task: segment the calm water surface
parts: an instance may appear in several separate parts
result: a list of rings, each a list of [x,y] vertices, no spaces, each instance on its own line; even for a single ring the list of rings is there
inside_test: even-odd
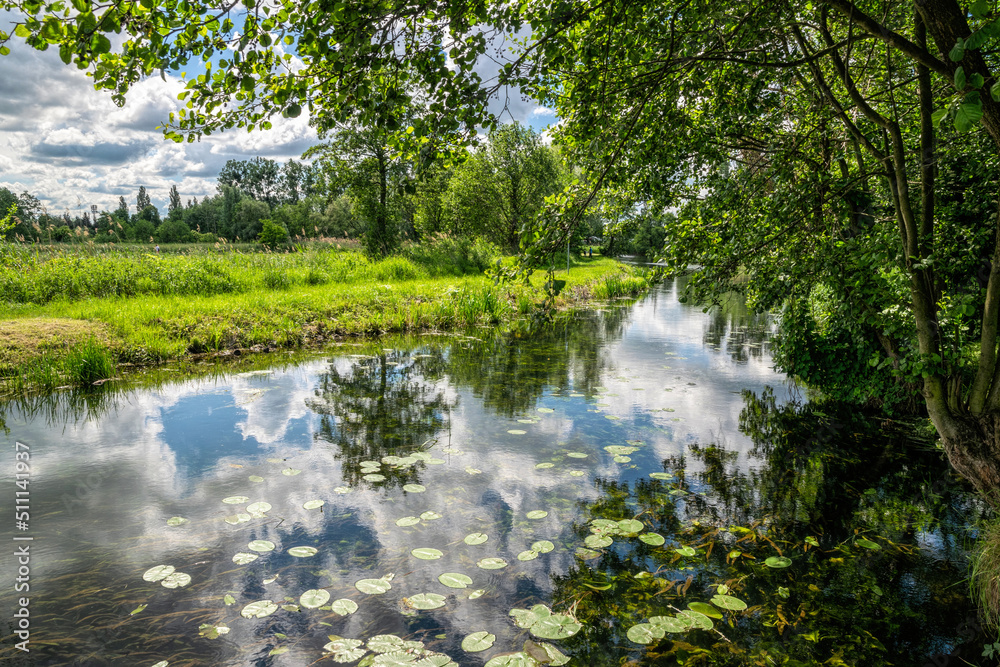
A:
[[[124,392],[111,390],[6,406],[5,516],[11,517],[15,441],[31,448],[30,521],[31,550],[30,655],[17,651],[8,629],[0,655],[6,665],[273,665],[350,664],[443,665],[516,665],[559,664],[559,656],[539,646],[546,641],[577,665],[648,664],[980,664],[984,637],[966,592],[966,555],[981,508],[949,474],[940,455],[904,423],[866,418],[854,410],[807,404],[787,379],[771,370],[766,320],[735,305],[704,310],[678,302],[678,285],[670,281],[642,300],[578,314],[543,335],[490,337],[489,331],[345,344],[309,360]],[[561,616],[554,634],[508,613],[543,604]],[[2,559],[0,605],[8,625],[15,604],[13,560]],[[486,651],[465,651],[462,639],[482,630],[496,636]],[[359,653],[330,655],[336,638],[359,639]],[[245,618],[260,600],[267,616]],[[326,591],[314,602],[300,596],[310,590]],[[1,528],[12,546],[13,520]]]

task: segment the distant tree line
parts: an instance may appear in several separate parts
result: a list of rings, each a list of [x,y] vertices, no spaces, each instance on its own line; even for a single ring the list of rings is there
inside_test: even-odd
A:
[[[218,175],[216,193],[201,200],[194,196],[184,201],[176,185],[170,187],[166,215],[153,204],[145,186],[140,186],[132,205],[122,194],[114,211],[103,210],[92,218],[91,213],[54,215],[44,209],[38,198],[26,192],[19,195],[0,187],[0,211],[16,203],[15,225],[8,237],[26,242],[169,243],[262,241],[274,246],[288,239],[341,238],[360,239],[369,253],[378,257],[393,252],[403,242],[440,236],[484,238],[510,253],[517,251],[525,224],[538,213],[546,197],[562,189],[576,175],[554,147],[544,145],[539,134],[517,123],[498,127],[480,147],[462,153],[445,166],[437,165],[418,175],[416,163],[389,144],[386,129],[346,127],[323,137],[324,141],[303,155],[309,162],[289,161],[283,164],[267,158],[228,161]],[[575,245],[602,236],[603,217],[597,213],[575,233]],[[621,226],[615,238],[630,230]]]

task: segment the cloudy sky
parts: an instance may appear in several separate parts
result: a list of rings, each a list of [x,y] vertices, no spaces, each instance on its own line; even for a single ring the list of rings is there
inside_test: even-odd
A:
[[[134,209],[138,186],[145,186],[155,205],[165,212],[170,185],[176,184],[183,200],[215,194],[215,177],[227,160],[262,156],[279,161],[299,158],[304,150],[318,141],[305,113],[294,121],[275,117],[272,131],[251,133],[236,129],[193,143],[176,144],[165,140],[157,128],[180,103],[175,97],[183,88],[179,78],[168,76],[166,82],[157,76],[134,86],[123,109],[115,106],[108,91],[97,92],[85,73],[62,63],[55,48],[40,53],[13,39],[9,56],[0,57],[0,185],[18,194],[27,191],[39,198],[49,213],[78,215],[95,204],[101,209],[114,210],[122,194]],[[554,120],[552,113],[514,95],[508,98],[509,115],[540,130]]]

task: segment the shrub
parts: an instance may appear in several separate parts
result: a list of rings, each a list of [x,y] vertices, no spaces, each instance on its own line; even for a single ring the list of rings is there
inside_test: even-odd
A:
[[[262,225],[262,229],[258,237],[259,241],[264,245],[272,249],[287,242],[289,235],[287,230],[283,224],[276,223],[270,219],[265,219],[261,221]]]

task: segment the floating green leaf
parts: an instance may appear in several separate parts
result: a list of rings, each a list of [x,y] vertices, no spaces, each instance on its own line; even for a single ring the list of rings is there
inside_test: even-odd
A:
[[[570,452],[566,455],[571,458],[583,459],[588,457],[588,454],[581,452]]]
[[[225,522],[231,525],[237,525],[240,523],[246,522],[251,520],[251,515],[246,513],[237,513],[237,514],[226,516],[224,519]]]
[[[468,598],[469,600],[473,600],[480,597],[486,593],[486,589],[477,589],[470,592]]]
[[[670,480],[673,476],[672,474],[664,472],[655,472],[649,474],[650,478],[661,480]]]
[[[311,589],[306,591],[300,596],[299,601],[302,607],[313,609],[320,607],[327,603],[331,597],[328,591],[321,589]]]
[[[241,616],[248,618],[260,618],[265,617],[277,611],[278,605],[270,600],[260,600],[247,604],[241,611]]]
[[[652,546],[659,546],[665,544],[665,539],[660,535],[656,533],[646,533],[639,536],[639,540],[643,542]]]
[[[310,500],[303,504],[303,508],[307,510],[317,509],[323,507],[325,503],[325,501],[318,499],[313,499],[315,500]]]
[[[579,470],[574,470],[569,472],[569,475],[575,477],[581,477],[585,475],[585,471]]]
[[[664,632],[679,633],[686,632],[691,626],[691,623],[682,621],[674,617],[666,616],[656,616],[649,619],[650,624],[662,629]]]
[[[403,490],[407,492],[416,493],[421,493],[426,491],[426,487],[422,485],[418,484],[407,484],[403,486]]]
[[[860,538],[855,541],[858,545],[868,549],[875,550],[880,550],[881,546],[874,542],[864,538]]]
[[[543,463],[536,464],[535,468],[538,469],[548,469],[552,468],[556,465],[555,464],[551,462],[541,462]]]
[[[468,474],[481,474],[482,472],[481,470],[471,467],[466,467],[465,470]]]
[[[506,654],[498,655],[492,658],[486,663],[484,667],[538,667],[539,663],[524,652],[515,652]]]
[[[548,512],[543,510],[533,510],[526,513],[526,517],[529,519],[533,519],[535,520],[545,518],[548,514]]]
[[[622,419],[622,417],[613,415],[605,415],[605,418],[611,420],[617,421]]]
[[[383,594],[392,588],[390,582],[393,575],[390,574],[378,579],[363,579],[356,582],[355,586],[360,592],[372,595]]]
[[[688,604],[688,608],[693,611],[700,613],[711,618],[722,618],[722,614],[715,608],[711,605],[703,602],[692,602]]]
[[[488,570],[505,568],[508,564],[505,559],[497,557],[491,557],[480,560],[475,564],[482,569],[486,569]]]
[[[334,488],[334,492],[338,494],[346,494],[351,492],[352,490],[351,488],[343,486],[339,486]]]
[[[367,653],[367,649],[359,648],[362,644],[361,640],[351,639],[338,639],[328,643],[323,647],[324,651],[330,652],[334,661],[344,663],[356,661],[362,657]]]
[[[531,550],[527,550],[519,553],[517,557],[518,561],[527,561],[536,559],[539,555],[537,551]]]
[[[295,557],[303,558],[315,555],[319,551],[315,548],[310,546],[296,546],[287,550],[287,553]]]
[[[189,522],[189,520],[185,518],[181,517],[172,517],[166,521],[167,525],[173,527],[182,525]]]
[[[425,462],[429,465],[442,465],[446,463],[445,459],[435,458],[428,458]]]
[[[445,597],[439,594],[433,593],[422,593],[404,599],[405,603],[412,608],[422,610],[430,610],[439,608],[444,606],[446,601]]]
[[[465,637],[461,643],[462,649],[468,652],[480,652],[488,649],[492,647],[496,640],[496,636],[486,631],[478,631],[470,634]]]
[[[531,549],[540,553],[548,553],[554,550],[555,547],[553,543],[547,540],[541,540],[535,542],[531,545]]]
[[[613,458],[614,462],[621,463],[627,463],[632,461],[631,457],[622,455],[618,455]]]
[[[282,470],[282,474],[288,476],[294,476],[300,474],[302,470],[289,467]]]
[[[697,555],[697,551],[693,548],[686,545],[679,548],[674,549],[674,551],[682,556],[689,557],[693,557]]]
[[[438,519],[442,518],[442,515],[434,511],[424,511],[420,516],[421,519],[425,521],[429,521]]]
[[[543,408],[537,408],[536,412],[548,414],[549,413],[554,413],[554,409],[542,407]]]
[[[235,604],[236,600],[232,595],[227,593],[224,597],[223,601],[226,606],[230,606],[234,604]]]
[[[588,536],[585,540],[585,545],[592,549],[596,549],[608,547],[613,543],[613,539],[606,535],[599,535],[596,534]]]
[[[249,501],[249,497],[245,496],[232,496],[223,499],[222,502],[226,504],[241,504]]]
[[[378,473],[372,473],[368,474],[362,475],[362,479],[371,482],[380,482],[385,480],[387,478],[383,475]]]
[[[725,609],[736,611],[740,611],[747,608],[747,604],[743,601],[735,597],[723,594],[716,594],[711,600],[712,604]]]
[[[137,608],[132,611],[129,615],[135,615],[142,612],[142,611],[146,609],[148,605],[146,604],[140,604]]]
[[[633,446],[614,445],[604,446],[604,450],[613,455],[621,455],[626,456],[631,454],[638,450],[638,448]]]
[[[167,660],[163,660],[158,662],[151,666],[152,667],[168,667],[169,663]]]
[[[273,542],[266,540],[253,540],[248,545],[248,549],[259,552],[268,552],[275,549],[275,545]]]
[[[662,627],[656,626],[646,623],[640,623],[630,628],[627,632],[627,636],[630,641],[640,644],[648,645],[656,642],[664,637],[664,631]]]
[[[156,582],[164,579],[175,571],[175,567],[170,565],[158,565],[147,570],[142,576],[143,580],[150,582]]]
[[[526,434],[526,431],[519,429],[512,429],[507,431],[509,434],[516,435],[522,435]]]
[[[339,615],[344,616],[349,615],[357,611],[358,607],[357,603],[350,599],[342,598],[335,601],[331,604],[331,610]]]
[[[790,566],[792,562],[789,558],[782,556],[773,556],[765,559],[765,565],[772,568],[785,568]]]
[[[571,659],[549,643],[541,642],[535,642],[529,639],[524,642],[524,652],[542,665],[548,665],[554,667],[559,667],[568,663]]]
[[[624,519],[618,522],[619,530],[624,534],[640,533],[644,528],[643,524],[639,521],[635,519]]]
[[[419,517],[411,516],[407,516],[399,519],[395,522],[397,526],[405,527],[414,525],[419,524],[421,520]]]
[[[247,506],[247,510],[250,514],[259,516],[263,516],[265,512],[269,511],[273,507],[269,503],[261,501],[253,503]]]
[[[688,622],[693,627],[701,629],[709,630],[714,627],[712,620],[704,614],[698,612],[696,611],[686,610],[678,613],[677,617],[683,622]]]
[[[576,556],[584,560],[588,560],[600,557],[602,555],[601,552],[592,549],[580,547],[575,552]]]
[[[805,539],[805,542],[810,545],[818,548],[820,545],[818,541],[815,537],[811,536],[807,536]]]
[[[231,629],[227,626],[223,625],[205,624],[201,624],[199,627],[199,635],[208,639],[216,639],[221,635],[228,634]]]
[[[417,558],[425,560],[431,560],[440,559],[444,553],[439,550],[434,548],[418,548],[411,550],[411,555]]]
[[[487,534],[479,532],[475,532],[477,533],[472,533],[466,536],[463,541],[469,545],[477,545],[485,543],[489,538]]]
[[[530,627],[529,630],[534,636],[546,639],[563,639],[575,635],[583,626],[571,616],[560,614],[552,614],[552,615],[541,619]]]
[[[259,483],[264,481],[264,478],[260,476],[256,475],[251,475],[248,479],[252,482]]]
[[[191,581],[191,576],[182,572],[175,572],[170,574],[160,581],[161,585],[166,588],[173,589],[187,586]]]
[[[437,576],[440,583],[450,588],[463,589],[472,584],[473,580],[467,575],[460,573],[453,573],[447,572]]]
[[[232,560],[235,564],[240,565],[244,565],[254,561],[259,558],[258,554],[243,552],[239,552],[233,556]]]
[[[288,647],[277,647],[273,649],[268,653],[269,656],[280,655],[288,652]]]

